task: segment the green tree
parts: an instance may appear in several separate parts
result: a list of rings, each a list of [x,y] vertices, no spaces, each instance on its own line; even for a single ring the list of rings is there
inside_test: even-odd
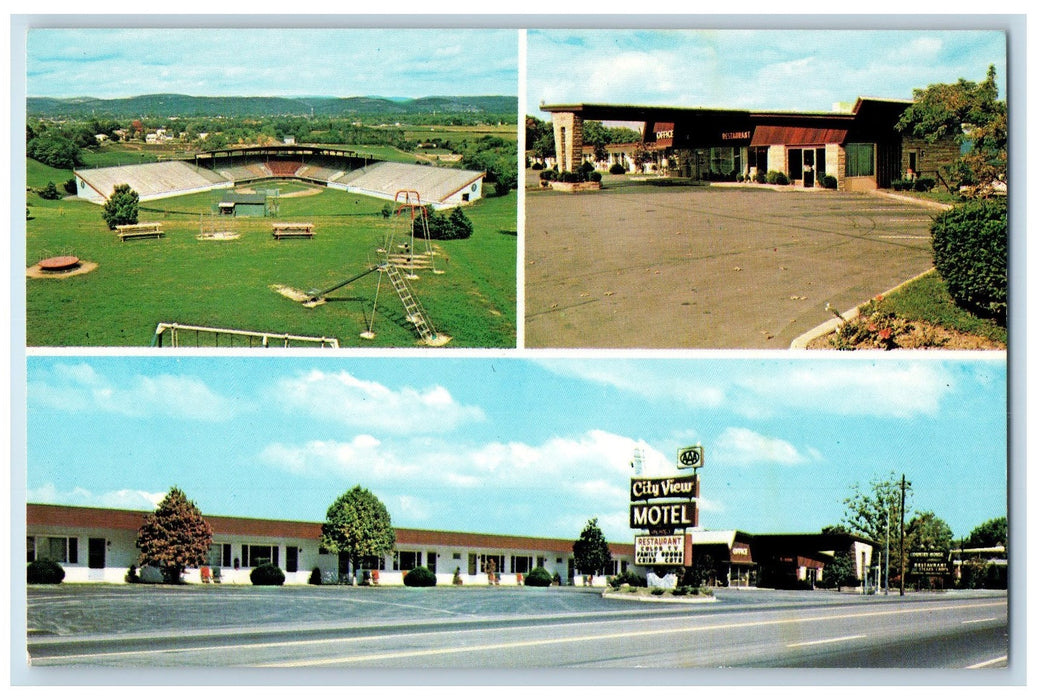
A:
[[[81,148],[73,141],[60,133],[52,131],[43,131],[27,142],[26,149],[27,157],[55,168],[64,169],[72,169],[81,163]]]
[[[856,534],[878,542],[884,552],[887,546],[891,557],[900,555],[902,542],[900,538],[901,496],[901,479],[890,473],[886,479],[873,478],[865,488],[856,483],[851,486],[852,495],[844,500],[844,513],[843,522],[851,534]],[[912,493],[908,483],[905,498],[905,518],[910,509],[910,505],[906,498]]]
[[[576,569],[582,573],[599,574],[604,573],[611,561],[612,555],[605,538],[597,523],[597,518],[592,518],[586,524],[578,540],[573,543],[574,564]]]
[[[1002,516],[986,521],[972,530],[965,542],[965,546],[971,548],[980,548],[993,547],[1001,545],[1007,548],[1008,544],[1008,525],[1007,518]]]
[[[856,586],[859,582],[856,571],[856,564],[850,552],[843,551],[835,554],[833,561],[824,567],[822,583],[826,585],[836,587],[839,591],[845,586]]]
[[[55,184],[51,181],[49,181],[46,186],[39,191],[39,196],[45,200],[55,200],[60,199],[61,196]]]
[[[913,516],[906,527],[905,537],[907,549],[911,551],[946,551],[950,549],[953,536],[953,532],[947,523],[930,511],[923,511]]]
[[[187,498],[183,491],[174,486],[160,503],[154,512],[146,515],[143,524],[138,531],[136,545],[140,552],[138,564],[159,567],[166,583],[180,583],[184,568],[204,565],[207,559],[212,540],[212,530],[195,504]]]
[[[102,211],[102,216],[111,231],[120,225],[133,224],[138,223],[139,207],[139,195],[126,184],[121,184],[115,186],[112,194],[104,205]]]
[[[338,497],[328,510],[321,534],[321,545],[332,552],[347,553],[354,573],[359,567],[364,556],[385,556],[392,552],[396,543],[396,536],[388,511],[382,502],[370,491],[358,485]]]
[[[993,193],[998,182],[1007,182],[1007,104],[998,98],[995,67],[990,65],[985,81],[978,83],[961,79],[952,84],[935,84],[914,91],[914,102],[902,115],[897,125],[899,130],[932,144],[943,139],[952,139],[961,146],[962,156],[943,173],[959,186],[965,186],[967,194],[983,197]]]

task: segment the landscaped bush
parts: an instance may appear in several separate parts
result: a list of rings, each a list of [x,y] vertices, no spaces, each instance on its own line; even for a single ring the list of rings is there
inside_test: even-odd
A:
[[[431,211],[427,218],[429,238],[433,240],[456,240],[470,238],[473,232],[473,227],[471,222],[460,207],[454,207],[448,216],[439,211]]]
[[[553,581],[552,575],[543,567],[538,566],[526,574],[524,582],[526,586],[541,587],[547,587],[551,585]]]
[[[406,573],[403,579],[404,585],[410,587],[432,587],[436,585],[437,581],[435,573],[426,567],[420,566]]]
[[[32,584],[58,584],[62,582],[65,576],[65,570],[56,562],[48,560],[37,560],[27,564],[27,583]]]
[[[647,586],[647,579],[628,569],[628,570],[618,575],[608,579],[608,585],[613,588],[618,588],[625,584],[635,587],[643,587]]]
[[[578,168],[578,172],[585,174],[589,174],[595,172],[595,165],[591,162],[584,161]]]
[[[282,570],[272,563],[265,563],[253,569],[250,575],[250,579],[253,585],[260,586],[279,586],[284,584],[285,576]]]
[[[590,182],[601,182],[602,178],[602,173],[595,171],[588,173],[588,178]]]
[[[766,175],[766,180],[767,184],[778,185],[788,185],[790,181],[785,173],[778,171],[769,171]]]
[[[858,316],[843,323],[832,336],[831,341],[833,347],[838,350],[875,349],[891,350],[900,347],[900,337],[910,333],[915,329],[912,324],[881,307],[882,296],[878,296],[860,307]]]
[[[76,178],[71,178],[64,183],[63,187],[66,193],[72,195],[76,195],[78,191],[77,188],[77,182]]]
[[[124,579],[125,583],[140,583],[141,580],[138,574],[136,565],[131,565],[128,569]]]
[[[838,183],[837,178],[831,175],[826,174],[821,177],[821,184],[823,188],[828,189],[837,189]]]
[[[322,577],[322,573],[319,567],[315,567],[311,572],[311,574],[307,582],[312,585],[321,585],[323,582]]]
[[[614,163],[609,169],[609,173],[615,175],[620,175],[626,173],[626,168],[622,164],[618,163]]]
[[[650,590],[651,595],[657,596],[661,596],[666,592],[664,588],[655,587]]]
[[[531,166],[531,169],[537,171],[541,170],[544,168],[543,164],[542,164],[538,162],[534,162]]]
[[[958,305],[979,315],[992,318],[1003,325],[1007,315],[1007,254],[1008,232],[1007,204],[1002,200],[991,199],[966,202],[938,215],[931,228],[934,265],[946,284],[949,293]]]
[[[932,190],[936,183],[935,179],[930,177],[920,177],[915,179],[914,184],[914,190],[920,192],[927,192]]]

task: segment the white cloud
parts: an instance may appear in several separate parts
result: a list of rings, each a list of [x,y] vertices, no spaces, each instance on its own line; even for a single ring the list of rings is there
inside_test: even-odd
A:
[[[785,411],[809,408],[811,412],[844,415],[907,417],[936,414],[944,397],[954,389],[956,382],[943,366],[933,362],[880,362],[868,363],[828,362],[803,365],[793,363],[764,372],[757,372],[738,380],[738,392],[732,392],[732,408],[744,415],[770,415],[778,408]]]
[[[38,488],[27,490],[27,502],[36,503],[138,510],[153,510],[167,494],[160,492],[152,492],[130,489],[124,489],[96,494],[82,487],[76,487],[66,491],[59,491],[51,482]]]
[[[789,442],[777,438],[766,436],[746,428],[731,427],[724,430],[718,437],[715,443],[715,451],[725,463],[743,464],[750,466],[762,463],[786,465],[792,465],[804,463],[808,460]]]
[[[71,412],[94,411],[138,418],[157,416],[170,416],[189,420],[210,421],[230,420],[240,412],[241,405],[213,391],[204,381],[192,376],[163,374],[152,376],[135,375],[122,380],[105,376],[86,363],[70,364],[58,363],[48,370],[42,370],[34,374],[27,383],[29,402],[49,408]]]
[[[313,418],[392,433],[429,433],[448,432],[466,424],[485,420],[485,415],[480,407],[459,404],[446,388],[437,386],[421,390],[408,387],[392,389],[380,383],[360,379],[345,371],[333,373],[314,370],[307,373],[279,381],[274,390],[278,402],[288,410],[307,412]]]

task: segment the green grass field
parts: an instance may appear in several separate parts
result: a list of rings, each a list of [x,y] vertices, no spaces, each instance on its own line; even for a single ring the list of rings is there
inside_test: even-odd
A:
[[[27,193],[26,267],[53,255],[70,254],[99,265],[95,272],[61,279],[26,279],[27,345],[32,346],[149,346],[158,322],[171,322],[275,333],[336,337],[342,347],[415,347],[419,340],[388,280],[382,280],[374,323],[375,340],[360,339],[369,322],[379,274],[370,274],[333,294],[345,299],[309,309],[271,290],[272,285],[284,285],[305,291],[328,288],[378,262],[377,249],[391,229],[403,233],[402,221],[382,217],[385,201],[327,189],[316,195],[280,198],[278,217],[208,220],[219,193],[204,193],[142,203],[139,221],[162,221],[166,238],[122,241],[104,225],[100,206],[73,199],[48,201]],[[453,338],[448,347],[514,347],[516,340],[517,197],[514,192],[505,197],[483,199],[464,209],[475,229],[469,240],[435,242],[441,276],[424,270],[411,285],[437,331]],[[313,239],[273,240],[272,221],[312,221],[317,235]],[[37,187],[69,179],[72,173],[29,165],[27,185]],[[241,233],[236,241],[197,241],[202,225]],[[298,189],[295,183],[281,183],[282,194]]]

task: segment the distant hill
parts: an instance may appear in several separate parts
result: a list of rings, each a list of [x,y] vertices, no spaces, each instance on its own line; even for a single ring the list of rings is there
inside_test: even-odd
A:
[[[402,118],[412,115],[450,114],[481,115],[508,115],[517,118],[517,96],[435,96],[412,99],[373,97],[332,98],[328,97],[289,98],[281,97],[203,97],[175,94],[151,94],[119,99],[27,97],[27,116],[39,118],[109,118],[228,117],[315,116],[327,117]]]

